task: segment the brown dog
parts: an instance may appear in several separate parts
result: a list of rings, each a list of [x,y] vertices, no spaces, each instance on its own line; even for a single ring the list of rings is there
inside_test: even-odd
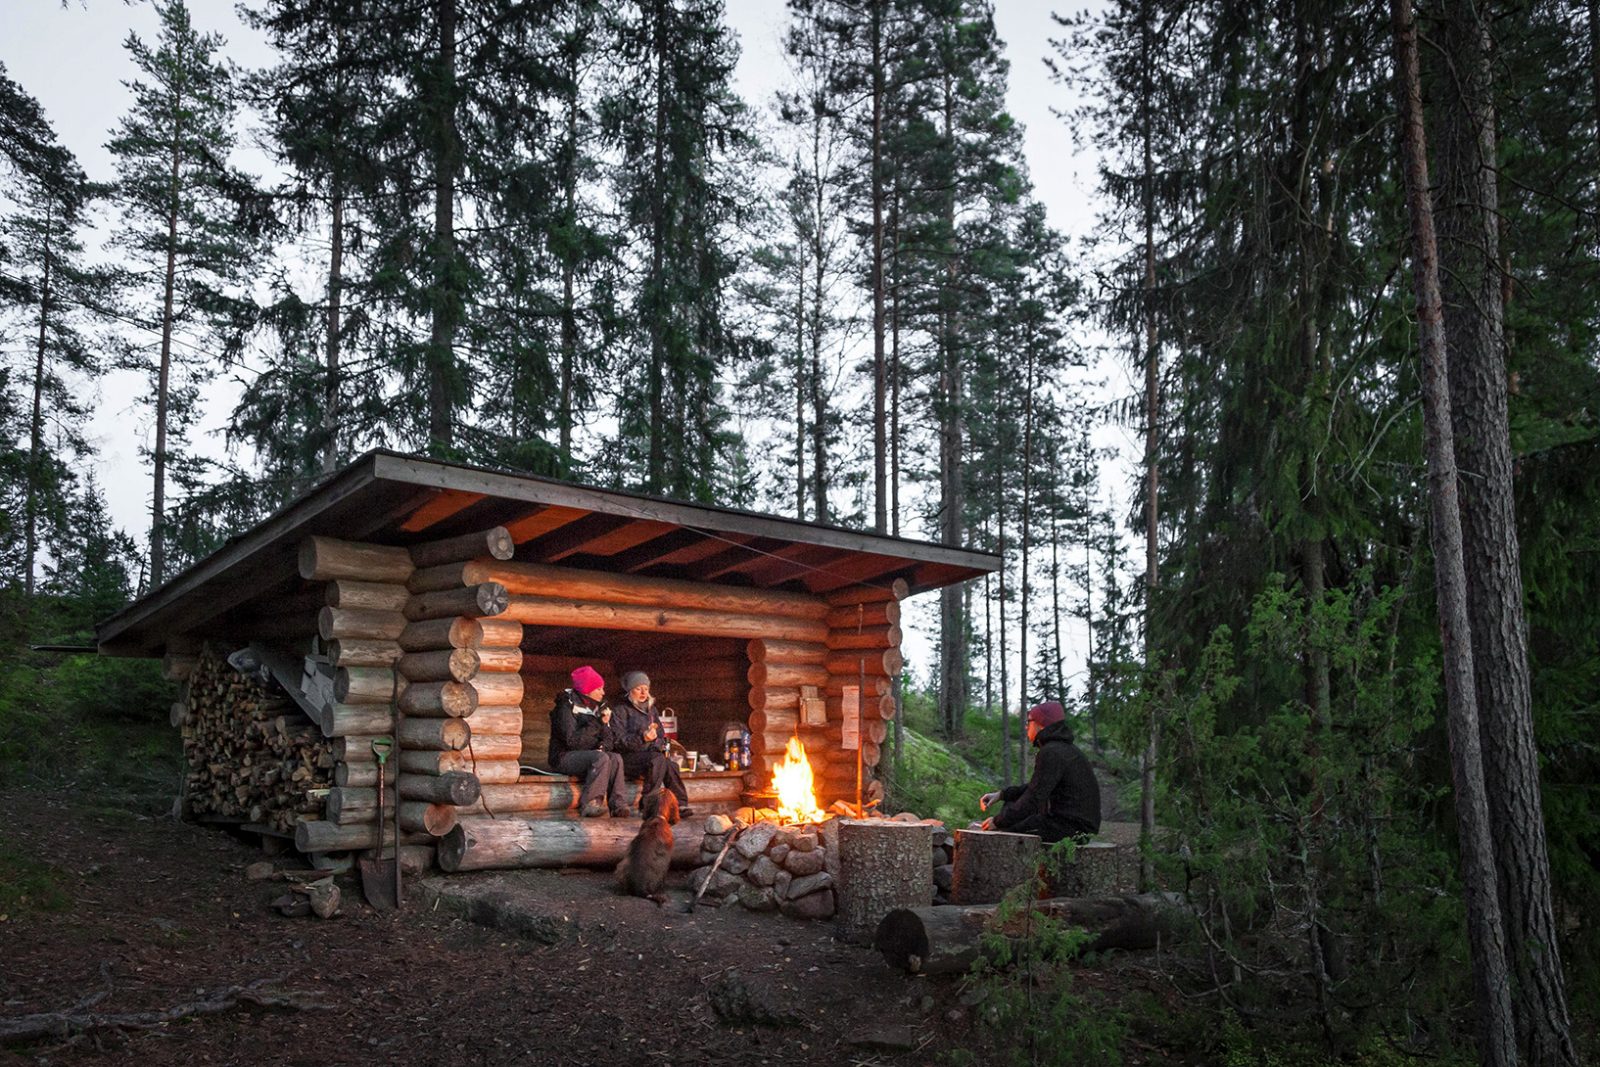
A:
[[[641,804],[642,826],[615,870],[619,888],[625,893],[653,900],[659,905],[665,905],[667,898],[662,891],[670,863],[674,837],[671,827],[679,821],[679,805],[675,795],[663,788],[647,796]]]

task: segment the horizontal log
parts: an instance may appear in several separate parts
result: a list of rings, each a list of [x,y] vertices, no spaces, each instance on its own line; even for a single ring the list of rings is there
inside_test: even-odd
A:
[[[480,620],[482,635],[480,646],[486,648],[517,648],[522,641],[523,629],[521,622],[510,619],[485,619]]]
[[[483,643],[484,633],[480,622],[475,619],[458,617],[447,619],[433,619],[411,623],[404,627],[398,641],[405,652],[416,652],[455,648],[477,648]]]
[[[436,867],[437,857],[437,845],[402,845],[398,851],[403,877],[415,877],[424,875]]]
[[[413,595],[406,605],[405,616],[412,621],[457,617],[478,617],[499,615],[506,610],[510,597],[503,586],[490,582],[462,588]]]
[[[754,710],[797,710],[800,705],[800,689],[792,687],[751,686],[748,696],[748,705]]]
[[[744,703],[750,686],[741,677],[718,678],[707,677],[668,682],[657,685],[652,676],[652,694],[658,704],[686,704],[713,702],[731,702]]]
[[[1024,938],[1028,921],[1041,915],[1090,932],[1095,936],[1077,947],[1079,952],[1101,952],[1116,948],[1127,951],[1154,949],[1164,934],[1170,938],[1186,924],[1178,894],[1130,894],[1121,896],[1052,899],[1035,902],[1025,910],[994,904],[959,906],[951,905],[891,910],[879,923],[873,943],[891,966],[913,974],[966,974],[981,956],[989,955],[998,963],[994,934],[1007,938]],[[1000,919],[1002,909],[1010,916],[1009,920]]]
[[[768,616],[689,608],[667,608],[566,600],[528,595],[512,595],[503,617],[531,625],[554,626],[744,638],[767,633],[777,638],[807,641],[823,641],[828,631],[820,620]]]
[[[480,708],[487,706],[520,706],[524,693],[524,685],[520,675],[513,673],[481,673],[472,680],[466,683],[476,693],[476,705]]]
[[[495,760],[518,759],[522,751],[522,741],[520,736],[513,734],[492,734],[481,737],[471,737],[465,748],[467,754],[478,760]]]
[[[612,868],[622,858],[640,826],[636,820],[600,818],[561,819],[466,817],[439,842],[439,865],[447,872],[486,869],[557,868],[578,866]],[[699,863],[703,821],[690,818],[675,828],[672,867],[687,868]]]
[[[414,683],[406,688],[399,701],[400,708],[407,716],[460,718],[470,714],[477,706],[477,693],[469,684],[454,682]]]
[[[331,737],[347,737],[353,735],[388,735],[393,731],[394,719],[390,706],[386,703],[361,705],[337,704],[330,705],[323,710],[322,728],[325,735]]]
[[[713,677],[742,677],[748,663],[742,655],[699,656],[692,651],[687,652],[674,650],[672,661],[629,663],[615,670],[602,670],[602,674],[620,674],[632,669],[642,669],[650,678],[653,686],[666,686],[679,681]],[[573,667],[581,665],[575,661]]]
[[[334,786],[358,788],[376,787],[378,776],[378,765],[374,763],[354,763],[343,762],[335,764],[333,775]],[[398,775],[398,763],[392,756],[384,765],[384,781],[391,786],[396,782]]]
[[[509,734],[521,736],[523,724],[523,713],[519,705],[498,705],[484,706],[480,705],[465,718],[471,728],[474,741],[479,741],[488,736]]]
[[[395,612],[403,612],[410,595],[404,584],[390,584],[349,580],[327,582],[323,596],[325,605],[350,609]]]
[[[845,629],[829,629],[826,644],[831,651],[862,649],[877,649],[898,648],[901,642],[902,634],[899,625],[884,625],[857,630],[853,627]]]
[[[827,657],[827,648],[823,643],[784,641],[757,637],[746,644],[746,656],[749,663],[823,664]]]
[[[883,719],[892,720],[897,712],[895,697],[891,694],[876,696],[869,693],[865,699],[859,701],[863,719]],[[844,710],[842,697],[831,695],[825,698],[830,721],[835,722],[842,721]]]
[[[412,682],[436,682],[451,681],[461,683],[467,682],[477,674],[480,666],[480,657],[477,650],[470,648],[450,648],[423,652],[407,653],[399,661],[399,670],[406,679]]]
[[[791,735],[796,732],[798,725],[798,712],[792,711],[768,710],[770,711],[752,711],[748,719],[748,724],[752,733],[785,732]]]
[[[838,698],[846,688],[861,690],[864,682],[865,691],[871,698],[893,693],[893,683],[889,678],[869,672],[863,677],[855,673],[830,675],[828,683],[822,687],[822,693],[829,698]]]
[[[414,833],[425,833],[434,837],[441,837],[454,828],[458,820],[458,810],[454,805],[430,803],[415,801],[402,801],[399,806],[400,825],[403,831]]]
[[[569,676],[571,672],[585,665],[590,666],[604,676],[611,676],[617,673],[614,662],[608,660],[571,656],[562,656],[530,653],[524,655],[521,670],[523,674],[541,674]]]
[[[295,847],[298,851],[308,854],[332,852],[376,847],[378,843],[378,827],[372,822],[341,826],[325,819],[297,821],[294,830]],[[433,840],[431,835],[401,833],[402,844],[423,844]],[[392,823],[383,827],[383,836],[386,844],[392,847],[394,834]]]
[[[827,668],[819,664],[752,663],[747,672],[747,679],[752,687],[772,688],[777,687],[822,686],[827,683],[829,676]]]
[[[854,651],[843,650],[831,651],[825,665],[831,675],[853,675],[859,670],[859,665],[864,664],[866,673],[870,676],[894,677],[904,668],[903,656],[899,648],[888,648]]]
[[[466,751],[401,751],[399,761],[400,769],[408,774],[439,775],[454,772],[470,773],[483,784],[504,784],[518,782],[522,776],[517,758],[501,759],[475,758]]]
[[[536,776],[515,784],[483,786],[479,803],[469,805],[461,812],[461,816],[577,812],[581,785],[577,780],[564,777]],[[737,777],[705,777],[689,775],[682,779],[691,805],[722,806],[737,806],[743,786]],[[636,780],[628,782],[625,803],[638,805],[642,784]]]
[[[836,607],[867,603],[875,603],[887,600],[902,600],[909,595],[909,585],[905,579],[898,578],[887,584],[873,585],[859,584],[842,588],[824,595],[824,600],[830,605]]]
[[[426,568],[484,557],[499,561],[510,560],[515,550],[514,540],[504,526],[497,526],[489,529],[410,546],[409,551],[410,559],[417,568]]]
[[[728,614],[769,616],[820,621],[829,609],[824,600],[808,594],[742,588],[698,582],[620,574],[533,563],[476,561],[433,569],[415,576],[420,588],[440,590],[491,582],[504,586],[511,594],[618,605],[670,609],[699,609]]]
[[[325,581],[347,579],[370,582],[405,584],[415,567],[407,550],[395,547],[351,542],[313,535],[300,543],[298,564],[301,577],[309,581]]]
[[[336,667],[391,667],[402,657],[402,650],[395,640],[340,639],[329,642],[328,655]]]
[[[402,799],[461,806],[474,804],[480,795],[480,781],[475,775],[462,771],[451,771],[440,775],[404,774],[399,777],[398,792]]]
[[[832,608],[824,618],[831,630],[839,630],[874,627],[899,624],[901,620],[901,604],[896,600],[886,600],[869,604],[858,604]]]
[[[471,738],[470,728],[463,720],[456,718],[407,718],[401,724],[398,731],[398,738],[402,749],[443,750],[457,750],[465,748]]]
[[[325,803],[325,818],[341,826],[364,821],[371,823],[377,819],[377,788],[334,787],[328,791]],[[386,811],[392,811],[395,798],[392,793],[386,793]]]
[[[523,654],[520,648],[514,645],[510,647],[498,647],[488,646],[477,649],[480,673],[520,673],[522,669]],[[517,640],[520,641],[520,624],[518,624],[519,633]]]
[[[376,763],[376,758],[372,749],[372,741],[377,740],[390,740],[388,733],[375,734],[350,734],[333,737],[330,745],[333,758],[337,761],[353,763]]]
[[[406,617],[398,613],[330,607],[323,607],[317,618],[317,630],[324,640],[345,639],[394,640],[400,637],[406,627]]]
[[[334,680],[334,695],[336,700],[349,704],[389,704],[407,689],[406,681],[397,677],[393,669],[380,667],[346,667],[336,670]]]

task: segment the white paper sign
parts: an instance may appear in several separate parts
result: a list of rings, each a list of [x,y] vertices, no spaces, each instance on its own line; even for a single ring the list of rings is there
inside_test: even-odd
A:
[[[843,686],[841,695],[842,715],[842,740],[841,747],[845,750],[855,750],[859,748],[860,726],[860,689],[855,686]]]

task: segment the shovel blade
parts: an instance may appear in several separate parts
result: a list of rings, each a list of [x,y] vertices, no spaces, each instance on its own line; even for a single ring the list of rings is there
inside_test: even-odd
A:
[[[379,910],[394,910],[399,906],[395,891],[395,879],[396,859],[364,858],[358,861],[363,893],[368,904]]]

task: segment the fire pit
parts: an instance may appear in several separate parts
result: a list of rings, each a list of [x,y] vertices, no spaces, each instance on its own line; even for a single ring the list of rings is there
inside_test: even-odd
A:
[[[858,814],[852,805],[840,800],[827,812],[817,805],[811,768],[798,737],[791,739],[784,758],[774,770],[772,790],[746,794],[751,803],[731,816],[710,816],[701,848],[701,865],[691,874],[691,887],[705,905],[738,904],[755,911],[777,911],[795,918],[832,919],[838,910],[841,877],[840,825]],[[871,819],[876,822],[924,825],[929,829],[931,844],[926,861],[932,870],[950,864],[951,841],[941,822],[902,812],[891,819]]]

